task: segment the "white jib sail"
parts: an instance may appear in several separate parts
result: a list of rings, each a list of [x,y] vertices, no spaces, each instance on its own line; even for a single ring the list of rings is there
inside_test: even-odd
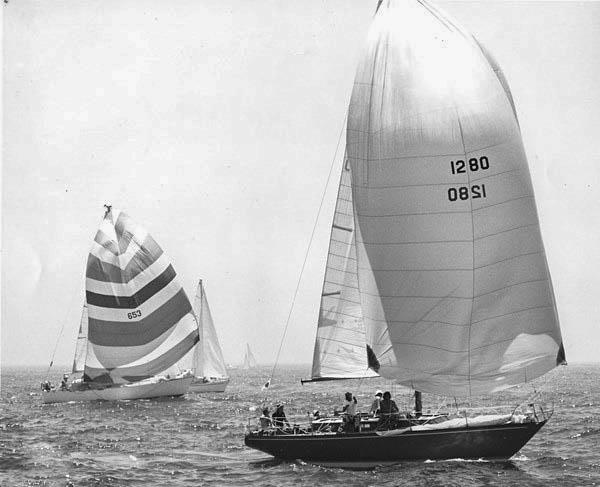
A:
[[[349,110],[347,148],[352,174],[360,289],[367,338],[381,366],[379,374],[421,391],[458,396],[481,394],[510,387],[544,374],[565,357],[525,152],[507,84],[472,37],[425,1],[387,0],[381,4],[368,35],[367,48],[358,69]]]
[[[85,362],[87,353],[88,313],[87,305],[85,302],[82,309],[82,312],[76,345],[72,370],[74,374],[84,372]]]
[[[312,380],[374,377],[379,375],[368,367],[365,331],[363,321],[358,284],[353,210],[350,168],[345,161],[342,170],[331,232],[327,261],[322,293],[312,367]]]
[[[201,279],[198,284],[197,290],[194,302],[194,312],[198,321],[200,340],[194,350],[194,364],[195,374],[200,377],[209,377],[222,378],[227,377],[225,363],[208,303]]]

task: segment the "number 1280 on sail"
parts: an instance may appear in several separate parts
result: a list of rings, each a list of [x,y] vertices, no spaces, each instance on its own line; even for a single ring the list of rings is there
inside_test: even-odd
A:
[[[462,186],[457,188],[453,187],[448,189],[448,197],[449,201],[465,200],[470,199],[485,198],[487,197],[485,184],[477,184],[469,186]],[[451,173],[456,174],[467,173],[467,171],[472,172],[489,169],[489,160],[485,155],[478,158],[470,158],[467,163],[463,160],[450,161]]]

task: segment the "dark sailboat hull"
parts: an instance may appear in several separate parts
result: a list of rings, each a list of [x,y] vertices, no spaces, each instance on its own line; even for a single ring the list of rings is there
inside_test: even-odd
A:
[[[342,434],[331,433],[327,434],[265,435],[255,432],[247,434],[245,438],[246,445],[282,459],[291,460],[300,459],[311,463],[343,465],[359,465],[363,466],[385,464],[411,460],[435,460],[455,458],[470,459],[508,459],[518,451],[533,437],[546,421],[528,423],[418,431],[408,431],[395,435],[381,435],[374,432]]]

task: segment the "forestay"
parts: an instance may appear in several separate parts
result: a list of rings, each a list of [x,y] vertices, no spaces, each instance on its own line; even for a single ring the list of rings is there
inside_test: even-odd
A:
[[[424,1],[388,0],[381,3],[369,33],[367,47],[357,72],[350,105],[347,134],[347,152],[351,168],[355,216],[360,297],[368,342],[380,364],[379,374],[421,391],[451,395],[473,395],[503,389],[540,376],[565,359],[557,315],[525,153],[508,85],[498,67],[470,35]]]
[[[88,258],[86,278],[86,296],[89,317],[88,342],[84,379],[96,382],[119,383],[133,382],[145,379],[164,371],[175,363],[198,342],[198,331],[189,299],[176,279],[176,274],[170,262],[156,242],[146,231],[123,212],[113,210],[107,212],[96,236]]]
[[[194,310],[198,324],[200,337],[200,341],[194,349],[194,363],[195,375],[199,376],[208,377],[223,378],[227,376],[225,363],[208,303],[202,281],[199,281],[194,302]]]
[[[312,380],[318,380],[374,377],[379,375],[368,367],[365,331],[363,321],[358,284],[356,257],[356,247],[354,243],[354,224],[350,169],[345,161],[342,170],[332,226],[320,307],[318,325],[314,351],[312,370]]]

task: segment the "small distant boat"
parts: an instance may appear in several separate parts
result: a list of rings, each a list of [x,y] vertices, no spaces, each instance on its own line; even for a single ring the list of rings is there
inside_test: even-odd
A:
[[[208,303],[202,280],[198,283],[194,304],[194,311],[198,325],[200,340],[194,350],[194,364],[193,366],[195,377],[190,387],[190,391],[199,393],[206,392],[224,392],[229,382],[229,378],[226,371],[225,363]]]
[[[244,358],[243,363],[241,368],[244,370],[249,370],[254,369],[257,367],[257,363],[255,358],[250,348],[250,347],[249,343],[247,345]]]
[[[72,372],[65,375],[59,388],[53,388],[49,382],[42,383],[42,399],[44,403],[56,403],[73,401],[124,400],[170,396],[181,396],[187,392],[194,378],[191,372],[176,373],[175,364],[195,346],[199,339],[198,330],[189,299],[176,279],[176,274],[169,260],[148,232],[124,213],[107,206],[104,218],[96,235],[87,261],[86,282],[86,299],[83,307]]]
[[[333,380],[379,376],[415,390],[415,410],[401,413],[389,403],[379,419],[353,414],[341,429],[342,418],[318,418],[305,427],[266,427],[247,432],[244,444],[277,457],[338,466],[370,466],[410,460],[441,459],[507,459],[516,453],[547,421],[553,412],[529,401],[502,414],[467,415],[464,411],[432,416],[422,415],[421,391],[445,397],[470,397],[490,394],[531,381],[566,362],[550,275],[543,245],[528,166],[512,96],[500,67],[476,39],[426,0],[379,0],[356,77],[348,114],[346,156],[341,172],[324,280],[311,380]]]

